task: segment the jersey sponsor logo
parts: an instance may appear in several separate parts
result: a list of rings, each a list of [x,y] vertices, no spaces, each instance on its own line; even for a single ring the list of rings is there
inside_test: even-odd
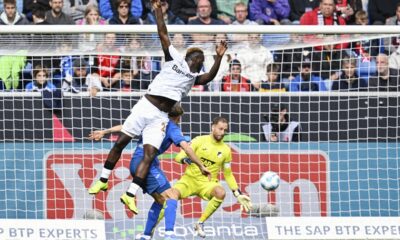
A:
[[[173,67],[172,66],[172,71],[173,69],[176,73],[186,77],[192,80],[196,77],[189,73],[186,73],[180,69],[178,67],[175,63]]]
[[[201,161],[203,162],[204,166],[208,167],[213,165],[216,163],[214,161],[207,159],[203,157],[201,157]]]
[[[217,155],[218,158],[221,158],[222,156],[222,152],[218,152]]]

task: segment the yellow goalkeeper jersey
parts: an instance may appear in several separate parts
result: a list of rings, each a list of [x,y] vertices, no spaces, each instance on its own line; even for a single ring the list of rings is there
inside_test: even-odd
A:
[[[238,189],[237,183],[233,175],[231,170],[231,166],[232,156],[230,147],[222,141],[219,142],[215,141],[211,135],[205,135],[194,138],[191,143],[191,146],[197,157],[198,157],[211,173],[213,181],[218,180],[218,175],[221,170],[223,170],[225,180],[228,184],[231,189],[234,190]],[[200,182],[208,181],[207,177],[203,175],[199,169],[195,164],[190,164],[192,165],[188,165],[185,171],[185,175],[190,177],[195,180],[202,181]],[[181,151],[176,157],[175,159],[177,162],[181,162],[181,160],[187,156],[185,152]]]

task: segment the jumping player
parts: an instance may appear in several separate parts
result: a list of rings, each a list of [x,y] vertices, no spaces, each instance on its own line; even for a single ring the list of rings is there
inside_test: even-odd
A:
[[[132,108],[131,113],[125,121],[122,127],[122,132],[115,144],[110,151],[102,171],[100,179],[89,189],[89,193],[95,193],[108,188],[107,180],[111,172],[121,155],[122,151],[134,136],[142,135],[144,155],[137,168],[131,184],[126,194],[121,197],[121,201],[134,213],[138,213],[135,201],[135,195],[139,188],[144,188],[145,180],[151,163],[155,157],[165,136],[165,131],[168,121],[168,115],[175,103],[180,101],[182,97],[187,95],[193,85],[204,85],[213,80],[217,73],[223,56],[227,48],[227,42],[221,41],[216,47],[216,56],[214,64],[208,73],[199,74],[204,62],[204,56],[203,51],[199,48],[189,48],[184,58],[180,55],[176,49],[171,45],[161,8],[161,4],[160,0],[152,0],[152,4],[156,18],[158,32],[165,57],[165,62],[160,73],[156,77],[149,86],[148,90],[144,97],[140,99],[136,105]]]

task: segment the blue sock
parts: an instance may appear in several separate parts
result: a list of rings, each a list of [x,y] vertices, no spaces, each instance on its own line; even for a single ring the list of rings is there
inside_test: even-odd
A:
[[[144,235],[151,236],[153,230],[157,223],[159,215],[163,207],[163,205],[161,205],[155,202],[154,201],[148,213],[148,217],[145,228],[144,233]]]
[[[166,202],[165,213],[165,230],[168,231],[174,231],[174,227],[175,223],[177,206],[177,200],[172,199],[168,199]]]

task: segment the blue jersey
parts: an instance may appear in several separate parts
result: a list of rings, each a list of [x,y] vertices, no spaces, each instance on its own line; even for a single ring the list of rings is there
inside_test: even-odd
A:
[[[180,128],[179,127],[176,123],[171,120],[169,120],[169,121],[166,128],[166,134],[160,147],[158,151],[157,156],[163,154],[170,146],[173,142],[177,147],[183,141],[187,141],[185,137],[183,135]],[[142,157],[144,154],[142,138],[141,136],[137,144],[137,147],[133,155],[132,159],[133,159],[141,155]],[[156,157],[152,163],[152,165],[160,166],[159,165],[159,161],[157,157]]]
[[[157,155],[153,160],[150,166],[148,174],[146,178],[146,185],[143,189],[145,193],[151,194],[155,192],[160,193],[160,194],[171,187],[167,178],[162,170],[161,170],[159,161],[157,157],[159,155],[165,152],[170,146],[173,142],[177,147],[183,141],[187,141],[185,137],[183,136],[181,131],[177,124],[170,120],[167,125],[166,130],[166,135],[158,151]],[[137,147],[132,157],[130,165],[130,169],[132,176],[135,174],[136,170],[143,158],[144,152],[142,138],[140,138],[138,142]]]

